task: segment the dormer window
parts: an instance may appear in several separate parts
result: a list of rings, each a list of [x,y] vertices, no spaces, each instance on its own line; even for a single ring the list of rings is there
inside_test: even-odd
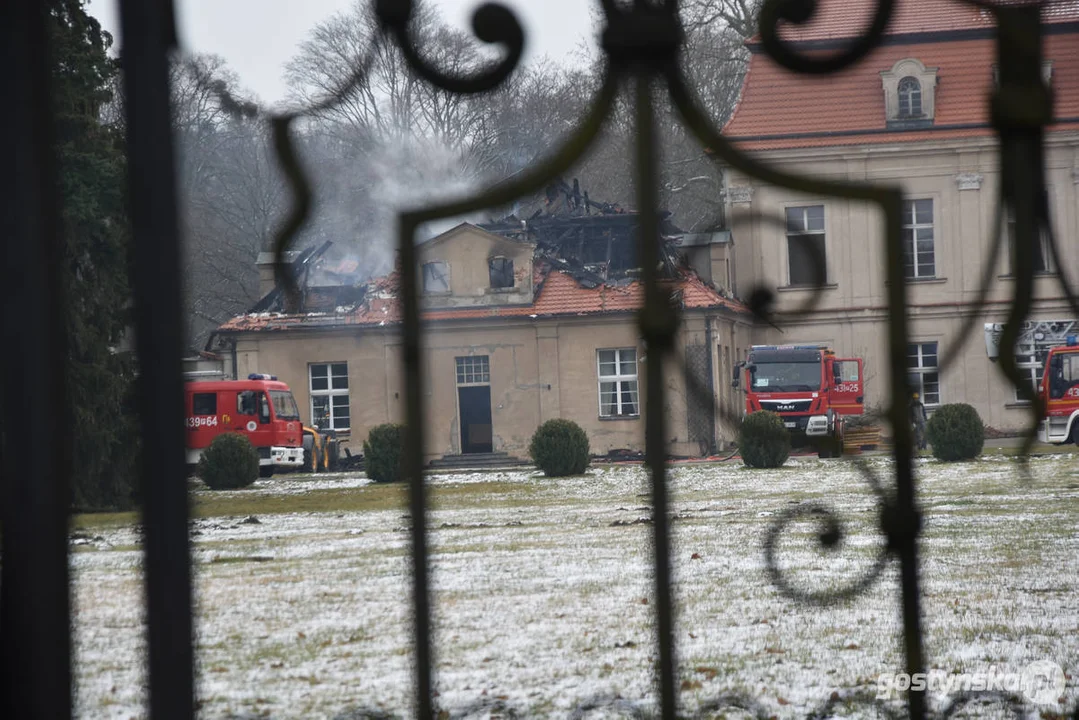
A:
[[[423,293],[448,293],[450,290],[449,279],[449,269],[447,264],[443,262],[431,262],[423,264]]]
[[[898,118],[917,118],[922,116],[921,85],[917,78],[908,76],[901,79],[898,84]]]
[[[512,289],[515,285],[513,260],[509,258],[500,257],[493,257],[489,259],[489,267],[490,287],[493,289]]]
[[[890,70],[881,72],[882,88],[884,93],[886,124],[889,129],[902,130],[931,126],[934,118],[935,102],[935,91],[938,81],[938,68],[927,67],[915,58],[904,58],[895,63]]]

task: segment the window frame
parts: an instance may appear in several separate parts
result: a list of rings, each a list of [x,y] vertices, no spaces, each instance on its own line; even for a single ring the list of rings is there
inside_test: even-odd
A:
[[[923,405],[928,409],[939,407],[941,403],[942,392],[939,368],[939,342],[935,340],[929,341],[913,341],[908,343],[907,358],[907,370],[910,377],[918,376],[918,387],[913,390],[919,393]],[[934,402],[929,402],[929,393],[926,389],[925,375],[931,375],[936,376],[932,384],[936,387],[932,392],[936,396]],[[930,356],[933,358],[933,365],[925,365],[925,358]],[[926,346],[932,346],[932,353],[925,353]],[[911,364],[912,358],[916,358],[916,365]],[[912,354],[911,348],[917,348],[916,353]]]
[[[937,279],[936,245],[935,214],[936,204],[933,197],[903,198],[901,232],[902,236],[904,257],[904,276],[906,280]],[[932,245],[933,262],[929,272],[922,274],[918,272],[921,267],[918,263],[918,231],[929,229],[930,233],[929,241]],[[930,221],[926,223],[918,223],[917,218],[917,205],[920,201],[929,203],[930,213]],[[906,234],[911,232],[909,251]],[[907,268],[913,268],[913,275],[907,275]],[[905,260],[913,255],[912,264]]]
[[[1016,222],[1013,207],[1005,206],[1004,230],[1008,254],[1007,258],[1008,276],[1015,276],[1014,257],[1014,244],[1016,240],[1015,228]],[[1043,229],[1039,234],[1039,242],[1041,253],[1041,267],[1034,267],[1034,275],[1057,275],[1057,270],[1053,262],[1052,252],[1049,234]]]
[[[445,295],[450,293],[452,288],[451,283],[450,266],[448,262],[437,260],[432,260],[421,264],[421,283],[422,293],[426,295]],[[440,266],[443,270],[443,279],[445,283],[445,288],[436,290],[428,288],[428,276],[427,267]]]
[[[617,348],[597,348],[595,355],[596,359],[597,379],[597,394],[599,415],[600,419],[632,419],[641,417],[639,370],[640,356],[636,347],[619,347]],[[615,413],[604,413],[603,387],[604,383],[615,383]],[[603,374],[601,356],[604,352],[613,352],[616,372],[613,376]],[[622,353],[633,353],[633,364],[634,372],[631,376],[621,373],[623,361]],[[634,404],[634,413],[623,412],[623,403]],[[627,403],[623,400],[623,393],[632,393],[633,400]],[[628,385],[632,382],[632,387],[623,388],[623,382]]]
[[[896,87],[898,108],[897,109],[897,119],[907,119],[920,118],[924,116],[922,104],[922,85],[919,79],[911,75],[906,75],[897,82]],[[912,89],[905,90],[903,85],[909,81],[914,84]]]
[[[808,205],[791,205],[784,208],[785,223],[786,251],[788,263],[788,287],[813,287],[817,285],[812,275],[814,270],[812,262],[808,264],[810,276],[808,280],[795,280],[794,274],[796,266],[801,264],[792,261],[792,243],[805,242],[819,242],[821,247],[824,276],[819,284],[824,285],[828,284],[829,275],[828,268],[827,233],[826,225],[827,219],[824,203],[817,203]],[[820,208],[820,229],[810,228],[809,211],[816,208]],[[800,229],[791,230],[791,211],[801,211],[801,224]],[[811,251],[801,250],[811,256]]]
[[[499,255],[488,257],[489,289],[505,291],[512,290],[516,287],[516,278],[514,274],[514,263],[513,259],[506,256]],[[495,285],[495,266],[496,262],[501,262],[503,266],[501,272],[505,280],[507,270],[504,265],[508,264],[508,285]]]
[[[455,378],[457,387],[490,386],[490,355],[479,355],[455,356]]]
[[[316,399],[326,398],[327,416],[329,423],[324,429],[330,429],[340,432],[351,431],[351,409],[350,386],[347,361],[329,361],[308,364],[310,420],[313,426],[319,427],[318,422],[320,418],[315,409]],[[319,367],[327,369],[325,377],[327,385],[326,389],[316,389],[314,385],[315,375],[314,370]],[[338,411],[342,406],[334,400],[341,397],[345,397],[344,410],[344,423],[339,423]],[[334,375],[334,366],[344,366],[344,375]],[[334,378],[344,378],[344,387],[334,387]]]

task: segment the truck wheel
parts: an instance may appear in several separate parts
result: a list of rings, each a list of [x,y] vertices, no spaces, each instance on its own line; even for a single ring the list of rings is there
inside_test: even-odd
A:
[[[320,458],[314,437],[311,435],[305,434],[302,441],[303,453],[303,471],[309,473],[317,473],[319,470]]]
[[[1073,423],[1070,435],[1070,442],[1075,445],[1079,446],[1079,420]]]
[[[270,465],[260,465],[259,472],[259,478],[267,478],[271,477],[274,473],[274,466]]]
[[[324,447],[324,453],[327,458],[326,467],[329,472],[335,472],[339,469],[340,461],[340,446],[338,441],[334,438],[328,438]]]

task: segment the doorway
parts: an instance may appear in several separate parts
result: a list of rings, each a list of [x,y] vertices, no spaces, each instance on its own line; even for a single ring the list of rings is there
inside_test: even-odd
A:
[[[462,454],[483,453],[491,453],[493,448],[492,439],[493,434],[490,385],[458,387],[460,414],[461,444]]]
[[[462,454],[491,453],[493,449],[493,433],[489,361],[488,355],[459,357],[455,358],[458,398],[459,420]]]

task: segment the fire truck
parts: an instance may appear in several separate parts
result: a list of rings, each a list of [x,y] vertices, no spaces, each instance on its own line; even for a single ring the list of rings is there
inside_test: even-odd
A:
[[[1069,442],[1079,444],[1079,338],[1075,335],[1068,335],[1064,346],[1051,347],[1046,358],[1044,373],[1038,388],[1046,409],[1046,413],[1039,431],[1039,440],[1046,443],[1063,444]]]
[[[796,345],[753,345],[746,360],[736,365],[732,385],[737,388],[744,377],[747,413],[764,410],[778,413],[792,436],[792,444],[797,447],[808,443],[816,446],[820,458],[842,454],[843,416],[860,415],[864,412],[863,381],[863,360],[859,358],[838,358],[826,344],[800,344]]]
[[[297,405],[288,385],[267,374],[250,374],[246,380],[190,381],[185,383],[185,396],[187,464],[196,465],[202,453],[218,435],[228,432],[238,432],[246,436],[259,453],[261,477],[269,477],[278,468],[302,469],[304,465],[304,430]]]

